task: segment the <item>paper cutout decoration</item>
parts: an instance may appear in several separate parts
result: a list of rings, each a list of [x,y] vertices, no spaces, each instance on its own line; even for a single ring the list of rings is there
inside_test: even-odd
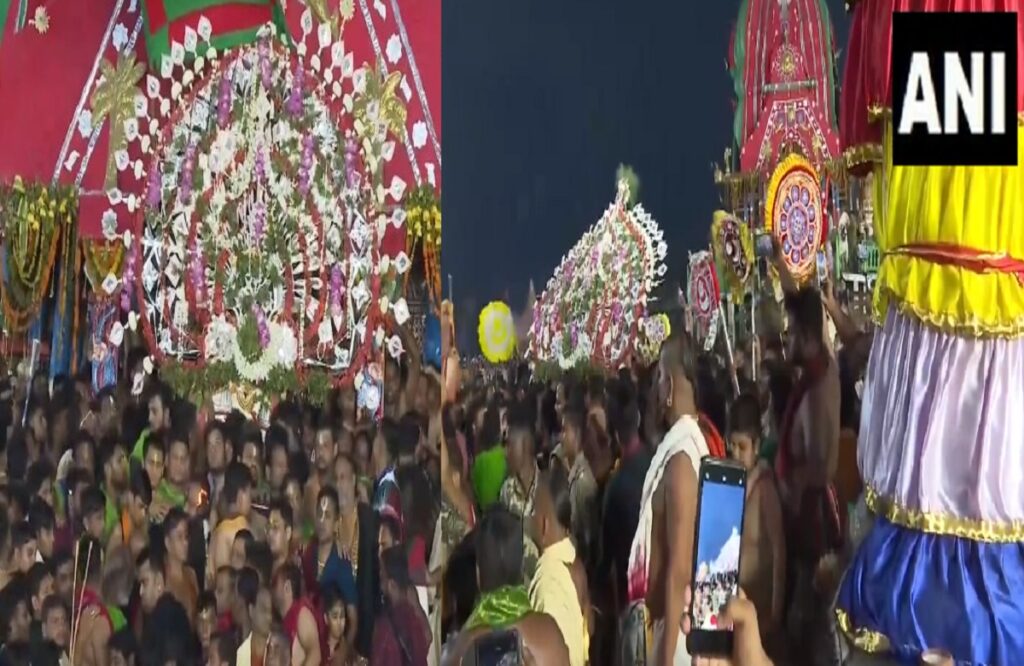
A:
[[[516,346],[515,326],[511,311],[506,303],[495,301],[488,304],[481,312],[479,318],[478,331],[479,345],[484,356],[489,362],[497,364],[509,361],[513,356]]]
[[[721,296],[713,259],[711,253],[707,251],[690,254],[687,289],[687,299],[693,320],[694,332],[698,338],[705,341],[705,350],[713,346],[717,330]]]
[[[639,323],[645,319],[650,294],[668,272],[664,260],[668,248],[657,222],[639,204],[630,206],[631,199],[628,178],[619,181],[616,198],[598,222],[578,241],[564,258],[534,306],[530,354],[536,361],[568,370],[587,364],[611,370],[621,368],[635,348]]]
[[[817,172],[807,160],[795,154],[784,159],[774,171],[769,183],[766,197],[765,220],[766,229],[778,239],[782,247],[783,258],[790,272],[800,284],[815,276],[817,252],[826,237],[825,217]]]
[[[713,214],[712,235],[712,244],[717,264],[726,282],[727,289],[732,293],[741,294],[745,289],[746,283],[753,271],[754,261],[753,243],[749,226],[725,211],[719,210]]]
[[[142,0],[141,4],[147,55],[154,70],[159,71],[165,58],[180,65],[194,57],[205,55],[207,48],[212,47],[221,51],[256,41],[260,28],[268,23],[274,23],[282,35],[287,33],[284,12],[278,0]]]

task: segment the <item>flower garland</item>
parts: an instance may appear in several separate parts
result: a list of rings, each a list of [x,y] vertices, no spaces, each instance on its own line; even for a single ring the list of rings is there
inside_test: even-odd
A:
[[[407,252],[413,257],[417,247],[421,247],[426,279],[432,301],[436,304],[440,302],[442,289],[440,258],[440,251],[442,238],[441,209],[434,188],[425,184],[413,190],[407,199],[405,206],[405,220],[407,232]]]
[[[77,198],[71,189],[26,184],[17,177],[12,185],[0,188],[0,219],[4,219],[4,254],[5,274],[0,282],[0,303],[8,333],[16,333],[26,330],[37,313],[53,275],[62,233],[70,224],[77,211]]]
[[[94,239],[81,239],[81,247],[85,275],[95,294],[102,297],[112,297],[120,284],[121,273],[124,265],[126,254],[125,244],[120,239],[113,241]]]

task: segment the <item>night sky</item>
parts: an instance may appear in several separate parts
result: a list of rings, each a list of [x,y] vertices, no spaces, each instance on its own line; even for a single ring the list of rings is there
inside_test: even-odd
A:
[[[475,346],[477,313],[491,299],[507,299],[515,312],[523,306],[531,277],[540,291],[564,254],[614,199],[616,167],[621,163],[631,164],[641,179],[640,200],[664,230],[669,249],[669,279],[682,280],[687,250],[703,244],[719,201],[711,167],[729,143],[732,120],[732,84],[725,65],[730,34],[740,0],[632,0],[443,0],[442,97],[444,123],[443,226],[443,272],[453,276],[460,339]],[[839,49],[845,48],[847,18],[840,2],[828,0]]]

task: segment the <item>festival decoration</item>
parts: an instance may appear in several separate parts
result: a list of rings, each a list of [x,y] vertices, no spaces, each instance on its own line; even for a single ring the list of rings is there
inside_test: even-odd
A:
[[[511,311],[506,303],[495,301],[488,304],[480,313],[478,327],[478,337],[481,350],[485,358],[490,362],[496,364],[504,363],[510,360],[514,354],[516,347],[516,338],[514,322]]]
[[[749,227],[740,220],[726,212],[720,210],[714,212],[712,228],[712,245],[716,262],[727,283],[728,289],[731,293],[742,294],[745,290],[747,281],[753,272],[754,262],[753,244]]]
[[[777,165],[768,185],[765,207],[765,228],[779,240],[782,247],[782,256],[790,272],[798,282],[804,282],[815,275],[818,250],[827,237],[825,219],[817,173],[808,161],[797,155],[790,155]]]
[[[687,300],[692,318],[693,332],[699,339],[704,341],[705,350],[710,350],[716,339],[720,314],[721,296],[714,263],[711,253],[706,250],[690,254],[688,267]]]
[[[196,54],[196,50],[188,47],[202,41],[221,51],[254,42],[263,25],[273,22],[282,34],[286,33],[282,7],[278,0],[147,0],[142,0],[141,5],[148,58],[153,69],[157,71],[168,69],[171,63],[181,65]]]
[[[441,249],[441,209],[434,188],[427,183],[414,189],[407,198],[405,204],[405,221],[407,232],[407,252],[410,257],[415,257],[418,249],[421,254],[430,298],[434,304],[440,303],[441,294],[441,269],[440,265]]]
[[[381,77],[365,67],[358,68],[326,24],[315,29],[310,11],[303,16],[304,41],[293,51],[270,24],[256,42],[221,56],[209,44],[192,41],[182,47],[189,59],[177,58],[163,85],[153,74],[146,77],[145,92],[134,95],[135,124],[126,123],[126,137],[149,162],[134,167],[144,172],[145,196],[111,195],[136,216],[137,227],[124,269],[124,283],[135,285],[143,333],[174,388],[209,393],[234,385],[259,386],[267,397],[304,390],[313,401],[324,398],[330,386],[350,382],[385,341],[384,318],[390,312],[401,326],[409,311],[399,292],[401,274],[408,270],[409,259],[402,253],[392,261],[380,259],[379,240],[389,225],[400,226],[404,217],[398,205],[405,187],[394,181],[385,189],[381,168],[395,148],[390,136],[403,117],[389,85],[371,83]]]
[[[3,278],[0,282],[0,302],[7,334],[21,333],[27,330],[36,316],[51,283],[62,238],[72,223],[77,206],[76,196],[68,189],[30,185],[17,178],[13,183],[0,189],[0,232],[3,238],[2,254]]]
[[[601,218],[576,244],[563,259],[534,308],[530,354],[537,363],[553,365],[564,371],[589,364],[610,369],[620,368],[635,347],[640,324],[646,317],[649,295],[668,271],[664,263],[667,248],[658,225],[641,205],[629,206],[631,194],[626,178],[619,179],[616,198]]]
[[[645,364],[653,364],[657,359],[663,344],[671,335],[671,323],[666,313],[659,313],[645,319],[640,329],[641,334],[638,338],[637,349],[639,360]]]

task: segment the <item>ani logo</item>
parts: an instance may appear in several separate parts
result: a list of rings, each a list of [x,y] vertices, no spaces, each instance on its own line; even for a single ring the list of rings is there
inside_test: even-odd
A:
[[[1016,166],[1018,133],[1016,128],[1017,76],[1017,18],[1015,13],[913,13],[897,12],[893,14],[892,42],[893,164],[903,166]]]

